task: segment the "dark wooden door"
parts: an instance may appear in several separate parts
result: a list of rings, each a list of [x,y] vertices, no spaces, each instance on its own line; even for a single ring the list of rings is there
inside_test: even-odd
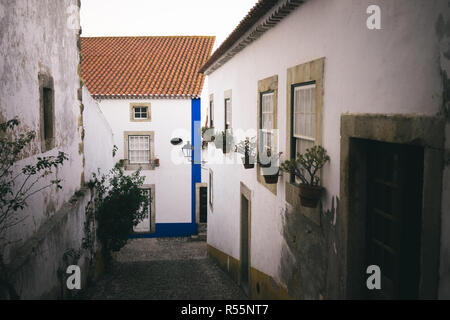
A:
[[[249,202],[247,198],[243,195],[241,195],[241,238],[240,251],[241,249],[240,258],[240,282],[241,286],[246,294],[249,295],[250,291],[249,280],[250,245],[249,244],[250,239],[249,234]]]
[[[207,187],[200,187],[200,191],[199,189],[200,195],[200,206],[199,210],[200,215],[199,220],[200,218],[200,223],[207,223]]]
[[[423,149],[418,147],[377,142],[370,142],[368,146],[367,197],[367,265],[378,265],[381,270],[381,290],[368,290],[369,297],[380,299],[413,299],[418,298],[419,289],[420,271],[421,214],[422,200],[423,160]]]

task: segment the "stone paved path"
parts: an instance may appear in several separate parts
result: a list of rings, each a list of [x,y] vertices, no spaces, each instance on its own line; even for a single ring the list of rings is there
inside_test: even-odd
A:
[[[92,287],[88,289],[85,295],[86,299],[140,299],[163,300],[202,300],[206,299],[217,300],[238,300],[247,298],[241,289],[216,265],[206,256],[206,243],[202,241],[193,241],[187,238],[173,238],[169,239],[132,239],[117,255],[110,271],[104,274],[100,280]]]

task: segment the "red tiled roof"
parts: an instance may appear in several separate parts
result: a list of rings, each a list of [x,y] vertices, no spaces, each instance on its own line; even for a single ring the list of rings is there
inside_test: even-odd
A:
[[[204,81],[204,75],[197,72],[208,59],[211,53],[215,39],[211,36],[147,36],[145,37],[81,37],[81,48],[82,58],[81,69],[82,77],[91,94],[96,97],[183,97],[200,96]]]

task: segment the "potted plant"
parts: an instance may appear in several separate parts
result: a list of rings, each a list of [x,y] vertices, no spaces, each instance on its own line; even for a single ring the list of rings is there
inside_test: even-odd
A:
[[[303,206],[311,208],[316,208],[324,190],[320,185],[319,171],[330,159],[325,149],[321,146],[314,146],[314,147],[307,149],[304,154],[297,153],[297,159],[293,160],[286,160],[281,166],[281,170],[288,172],[301,180],[301,184],[299,186],[299,195]]]
[[[209,128],[207,127],[202,127],[202,137],[204,142],[208,143],[214,141],[215,136],[214,127]]]
[[[245,169],[249,169],[254,168],[256,157],[256,138],[254,137],[252,138],[246,137],[246,139],[242,141],[237,145],[235,147],[235,151],[244,155],[244,157],[242,157],[243,164]]]
[[[283,152],[280,152],[276,154],[272,154],[272,152],[271,148],[267,148],[266,152],[266,156],[262,158],[258,156],[258,162],[260,167],[261,167],[264,179],[266,184],[277,184],[278,182],[279,173],[280,169],[277,163],[282,153]]]
[[[154,167],[159,167],[160,165],[160,159],[159,158],[155,158],[154,160],[153,158],[153,163]]]

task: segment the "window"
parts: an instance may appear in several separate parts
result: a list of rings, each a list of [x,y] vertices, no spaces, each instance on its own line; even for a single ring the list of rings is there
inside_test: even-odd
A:
[[[124,150],[123,157],[125,170],[136,170],[140,169],[145,170],[154,170],[155,168],[152,160],[155,158],[155,147],[154,143],[155,139],[155,135],[153,131],[124,131]]]
[[[271,155],[276,155],[279,149],[278,144],[278,135],[277,112],[278,108],[277,104],[278,98],[278,75],[274,75],[263,79],[258,80],[257,91],[256,115],[256,120],[258,132],[257,137],[257,152],[260,162],[257,163],[257,181],[276,196],[277,192],[277,184],[267,184],[265,181],[261,164],[268,164],[267,152],[270,147]],[[273,163],[273,168],[275,167],[275,163]]]
[[[131,103],[130,106],[130,121],[133,122],[147,122],[151,121],[151,104],[149,103]]]
[[[288,68],[286,81],[287,85],[286,118],[286,159],[295,159],[298,152],[303,153],[309,148],[313,146],[322,144],[322,124],[324,68],[325,66],[325,58],[321,58]],[[295,208],[302,207],[297,196],[299,187],[299,180],[295,179],[294,175],[290,175],[285,184],[286,192],[285,191],[286,201]],[[302,210],[302,213],[314,222],[320,224],[320,216],[319,211],[314,211]]]
[[[292,110],[292,116],[291,159],[295,159],[298,152],[299,153],[304,153],[307,149],[312,147],[315,143],[316,134],[315,131],[315,119],[316,115],[315,104],[315,92],[316,86],[314,82],[292,85],[292,101],[293,105]],[[291,180],[296,183],[300,183],[300,179],[292,177]]]
[[[231,129],[232,122],[231,103],[231,99],[227,98],[226,100],[225,98],[225,129]]]
[[[43,153],[54,148],[55,144],[55,127],[54,120],[55,122],[54,107],[54,98],[53,81],[52,77],[43,74],[39,74],[38,79],[39,79],[40,93],[40,126],[41,148]]]
[[[209,200],[210,208],[212,211],[213,207],[213,173],[210,169],[209,174]]]
[[[148,119],[148,107],[135,107],[133,108],[134,114],[134,119]]]
[[[129,163],[132,164],[146,163],[150,163],[150,136],[129,136]]]
[[[133,227],[133,229],[134,233],[141,233],[139,234],[148,233],[154,233],[155,231],[155,207],[154,203],[155,203],[154,199],[155,199],[154,185],[145,185],[141,188],[143,188],[145,192],[149,199],[149,204],[147,210],[146,216],[144,218],[137,226]]]
[[[294,152],[292,156],[294,157],[298,152],[303,153],[309,148],[313,146],[315,142],[315,117],[316,113],[315,106],[315,90],[316,86],[314,82],[313,84],[302,84],[293,86],[293,115],[292,119],[293,123],[293,142],[294,146],[293,150]]]
[[[210,128],[214,128],[214,104],[213,100],[210,100],[209,115],[210,113]]]
[[[274,92],[269,92],[267,93],[262,93],[261,96],[261,129],[261,150],[265,153],[268,149],[272,150],[273,142],[274,114],[273,116],[274,107],[273,103],[274,97]]]

